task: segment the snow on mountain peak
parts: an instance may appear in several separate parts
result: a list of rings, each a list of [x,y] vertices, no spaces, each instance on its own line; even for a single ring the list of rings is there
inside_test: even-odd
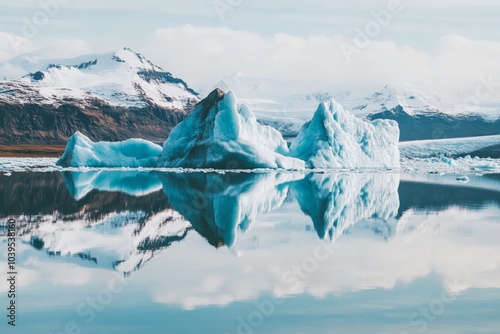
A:
[[[175,77],[149,61],[143,55],[128,48],[124,48],[112,53],[82,56],[70,59],[42,59],[35,54],[30,54],[12,59],[11,64],[23,69],[25,74],[21,79],[15,81],[39,92],[41,96],[41,103],[50,104],[56,104],[65,98],[85,100],[99,98],[111,105],[125,107],[143,107],[151,105],[177,110],[185,110],[187,105],[192,105],[199,101],[198,94],[181,79]],[[19,102],[23,103],[28,99],[24,95],[19,97]]]
[[[148,60],[141,54],[132,50],[132,49],[125,47],[124,48],[114,53],[112,58],[114,61],[126,63],[133,68],[137,69],[157,71],[163,71],[161,68],[155,65]]]
[[[363,99],[350,109],[360,117],[385,111],[390,111],[398,107],[402,108],[404,112],[411,116],[422,114],[445,112],[452,113],[457,110],[456,105],[451,97],[445,95],[430,89],[424,90],[416,87],[405,85],[388,84],[382,89]]]

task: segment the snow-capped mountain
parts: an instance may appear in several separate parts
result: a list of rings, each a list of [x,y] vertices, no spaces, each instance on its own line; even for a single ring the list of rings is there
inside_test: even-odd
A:
[[[0,133],[0,143],[9,144],[20,143],[63,144],[71,134],[78,130],[85,133],[94,139],[107,140],[126,139],[135,136],[157,141],[162,140],[168,135],[169,130],[185,117],[199,100],[198,94],[183,81],[150,62],[143,55],[126,48],[113,53],[83,56],[71,59],[42,59],[35,53],[25,55],[12,59],[6,66],[17,68],[19,73],[25,73],[22,77],[12,80],[0,82],[0,118],[7,127]]]
[[[259,122],[275,127],[286,137],[296,136],[304,123],[310,119],[318,104],[333,98],[348,110],[359,117],[371,120],[382,118],[396,120],[399,124],[402,141],[489,135],[500,134],[500,102],[492,100],[480,101],[480,105],[470,107],[470,99],[474,92],[468,93],[461,92],[454,94],[444,93],[429,89],[398,85],[388,85],[376,92],[350,91],[335,91],[319,87],[296,88],[289,83],[280,82],[268,79],[248,77],[239,73],[223,78],[215,87],[234,91],[240,102],[249,105],[257,116]]]
[[[352,99],[344,102],[357,115],[371,120],[378,119],[392,119],[398,122],[401,132],[400,141],[433,139],[454,138],[500,134],[500,104],[489,103],[486,101],[482,104],[474,105],[470,104],[472,94],[446,94],[432,90],[405,86],[386,85],[382,90],[376,92],[371,95],[360,100]]]
[[[10,63],[23,69],[28,73],[18,81],[18,85],[31,85],[40,92],[41,103],[61,104],[65,98],[87,100],[85,99],[99,98],[114,106],[129,107],[143,107],[154,105],[175,110],[183,110],[190,101],[197,98],[197,93],[193,90],[182,80],[174,77],[168,72],[150,62],[142,55],[127,48],[115,52],[99,55],[88,55],[70,59],[38,59],[34,56],[27,55],[14,58]],[[12,95],[13,99],[23,103],[28,102],[21,96]]]
[[[469,101],[472,94],[462,93],[453,94],[440,92],[430,89],[424,89],[417,87],[389,84],[382,89],[360,100],[351,99],[351,104],[355,103],[358,105],[352,105],[352,111],[359,116],[366,116],[375,114],[385,110],[393,110],[399,106],[403,108],[406,113],[411,116],[425,115],[432,113],[440,113],[447,114],[451,116],[468,115],[476,115],[484,117],[485,119],[496,120],[500,115],[500,105],[488,105],[488,104],[473,106]]]

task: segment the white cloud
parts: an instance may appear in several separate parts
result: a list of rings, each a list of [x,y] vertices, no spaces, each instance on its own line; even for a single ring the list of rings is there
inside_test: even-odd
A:
[[[5,61],[21,53],[28,52],[34,49],[30,45],[29,40],[25,38],[12,34],[4,32],[0,32],[0,61]]]
[[[390,41],[374,40],[365,48],[359,49],[359,53],[352,55],[352,62],[347,61],[340,47],[344,42],[354,46],[354,40],[341,36],[312,35],[306,38],[287,34],[261,35],[253,32],[233,30],[226,28],[200,27],[189,25],[179,27],[159,29],[149,36],[141,48],[145,54],[164,67],[183,77],[195,86],[214,85],[222,76],[239,71],[249,76],[269,77],[307,85],[315,84],[337,89],[362,87],[379,88],[388,83],[410,83],[432,88],[466,89],[477,85],[478,77],[493,74],[500,74],[500,43],[488,41],[475,41],[455,35],[448,35],[441,39],[438,50],[434,55],[406,46],[402,46]]]
[[[6,33],[0,33],[0,62],[20,54],[44,47],[44,55],[52,57],[71,57],[86,53],[107,51],[111,48],[130,46],[145,54],[150,59],[175,75],[184,78],[193,88],[207,90],[211,88],[223,77],[240,71],[247,76],[263,77],[286,81],[295,85],[299,89],[303,86],[334,90],[370,90],[379,89],[388,83],[417,85],[447,91],[468,91],[480,84],[479,77],[493,76],[494,80],[500,81],[500,42],[473,40],[453,34],[441,38],[435,52],[431,53],[398,44],[389,40],[374,40],[366,47],[351,55],[351,63],[347,60],[341,49],[342,45],[356,45],[354,40],[341,35],[313,35],[305,37],[281,33],[269,35],[220,27],[205,27],[185,25],[179,27],[158,29],[138,43],[126,43],[115,40],[103,42],[80,39],[68,39],[32,40]]]
[[[5,62],[17,56],[35,51],[39,57],[69,58],[92,52],[94,48],[92,47],[90,43],[82,39],[52,39],[48,41],[43,41],[35,39],[30,39],[17,35],[4,32],[0,32],[0,62]]]

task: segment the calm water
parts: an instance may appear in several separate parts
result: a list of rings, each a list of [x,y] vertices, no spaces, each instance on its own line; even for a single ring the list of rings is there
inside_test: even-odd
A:
[[[455,177],[434,175],[361,174],[196,174],[96,171],[53,173],[15,173],[8,177],[0,174],[0,273],[1,333],[344,333],[500,333],[500,175],[471,176],[469,183],[460,183]],[[16,328],[7,327],[7,219],[15,219],[19,235],[16,248],[17,291]]]

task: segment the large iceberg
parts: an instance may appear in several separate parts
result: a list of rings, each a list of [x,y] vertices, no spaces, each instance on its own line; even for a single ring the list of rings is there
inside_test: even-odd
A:
[[[57,162],[57,166],[70,167],[155,167],[162,150],[161,146],[142,139],[131,139],[120,142],[94,142],[80,132],[76,132],[68,141],[65,151],[61,158]]]
[[[399,135],[399,128],[397,122],[390,120],[376,120],[371,122],[365,121],[345,111],[334,99],[320,104],[311,121],[305,124],[290,149],[292,155],[307,162],[310,167],[317,168],[358,167],[400,167],[400,156],[398,147]]]
[[[217,88],[195,108],[191,115],[173,129],[163,147],[163,151],[159,161],[159,167],[209,168],[226,169],[279,168],[296,169],[303,169],[305,165],[303,161],[288,156],[289,150],[286,142],[278,131],[268,126],[264,126],[257,123],[255,116],[249,108],[244,105],[238,109],[236,99],[232,92],[225,93]]]

